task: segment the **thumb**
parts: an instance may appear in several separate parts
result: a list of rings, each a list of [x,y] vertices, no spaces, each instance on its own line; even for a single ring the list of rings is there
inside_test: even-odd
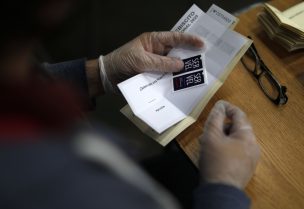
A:
[[[214,106],[209,114],[205,124],[204,133],[219,133],[224,134],[224,127],[226,116],[225,105],[224,107],[223,101],[218,101]]]
[[[152,71],[171,72],[177,72],[183,69],[184,65],[183,61],[181,59],[172,57],[163,56],[147,52],[147,56],[150,61],[148,63],[147,61],[146,68],[147,68]]]
[[[223,102],[224,107],[225,105],[226,113],[227,117],[231,119],[232,125],[231,131],[233,132],[237,132],[242,130],[244,131],[249,130],[247,131],[252,131],[252,128],[249,122],[245,113],[239,108],[227,102]]]

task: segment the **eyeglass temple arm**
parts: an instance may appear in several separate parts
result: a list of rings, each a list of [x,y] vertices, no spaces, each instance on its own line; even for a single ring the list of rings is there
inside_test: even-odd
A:
[[[251,46],[250,46],[252,50],[256,53],[257,57],[261,60],[261,58],[253,42],[252,42]],[[247,38],[251,39],[252,40],[253,40],[251,36],[247,36]]]

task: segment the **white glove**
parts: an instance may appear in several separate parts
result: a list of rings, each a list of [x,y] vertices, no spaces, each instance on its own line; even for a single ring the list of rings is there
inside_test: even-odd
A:
[[[256,141],[251,125],[250,125],[244,112],[237,107],[225,101],[218,101],[211,111],[206,122],[203,135],[200,137],[201,147],[200,165],[201,175],[203,182],[216,183],[224,184],[234,186],[243,190],[253,175],[257,164],[260,153],[259,147]]]
[[[99,62],[101,77],[105,91],[112,91],[114,86],[118,83],[138,73],[151,71],[174,72],[181,70],[183,67],[183,63],[181,59],[164,56],[174,47],[181,46],[188,46],[196,48],[203,48],[203,41],[197,36],[175,32],[150,32],[148,33],[144,33],[126,44],[105,56],[100,56]]]

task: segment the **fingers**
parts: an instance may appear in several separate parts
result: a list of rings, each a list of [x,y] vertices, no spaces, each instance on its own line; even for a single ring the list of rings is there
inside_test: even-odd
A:
[[[189,46],[197,48],[201,48],[205,45],[204,44],[201,38],[197,36],[183,33],[177,32],[152,32],[151,35],[152,42],[157,41],[158,41],[165,46],[169,46],[173,47],[180,46]]]
[[[176,72],[182,70],[184,65],[181,59],[171,57],[161,56],[167,54],[169,50],[170,50],[174,47],[182,45],[197,48],[202,48],[204,44],[202,40],[197,36],[192,35],[188,34],[184,34],[179,32],[153,32],[149,33],[145,33],[140,36],[140,43],[145,51],[145,59],[143,59],[144,63],[144,69],[140,69],[140,72],[151,71],[172,72]]]
[[[254,143],[256,143],[256,141],[254,133],[252,129],[252,127],[247,118],[246,114],[239,108],[232,104],[225,101],[219,101],[223,106],[225,110],[226,117],[231,120],[230,123],[230,130],[228,131],[230,138],[229,136],[230,139],[243,140]]]
[[[237,134],[241,132],[246,132],[243,134],[253,134],[251,125],[250,124],[247,119],[246,115],[242,110],[235,106],[225,101],[221,100],[220,99],[214,106],[209,115],[205,125],[205,131],[213,132],[217,131],[221,131],[223,133],[221,134],[230,135]],[[228,124],[227,120],[230,120]]]
[[[224,106],[227,118],[229,118],[231,121],[231,133],[233,133],[239,131],[244,131],[249,130],[247,131],[252,131],[252,128],[249,122],[245,113],[239,108],[232,104],[225,101],[220,101],[223,106]]]

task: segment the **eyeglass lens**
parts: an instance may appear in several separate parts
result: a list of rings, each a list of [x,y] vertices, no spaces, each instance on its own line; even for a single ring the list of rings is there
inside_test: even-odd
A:
[[[274,100],[278,98],[280,93],[279,94],[279,89],[277,87],[275,83],[268,73],[262,73],[259,77],[259,82],[263,90],[270,98]]]
[[[246,68],[253,73],[255,73],[255,70],[257,63],[258,65],[257,61],[258,59],[254,51],[250,48],[248,50],[242,58],[242,61]]]
[[[243,55],[242,61],[245,66],[247,70],[254,74],[257,79],[258,79],[259,83],[265,94],[269,97],[274,100],[278,98],[280,93],[275,81],[272,77],[267,70],[264,69],[264,65],[260,63],[259,57],[258,56],[255,51],[251,48],[250,48],[244,56]]]

